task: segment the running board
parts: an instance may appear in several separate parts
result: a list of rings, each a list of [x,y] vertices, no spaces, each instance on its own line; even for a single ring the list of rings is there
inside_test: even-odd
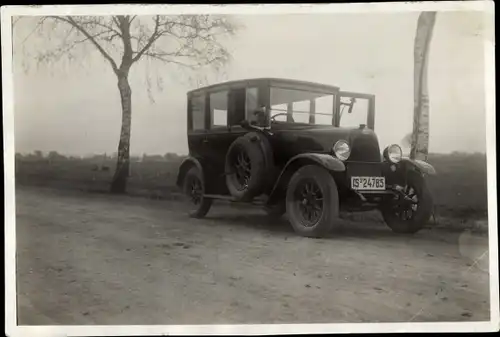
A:
[[[221,200],[237,203],[253,204],[258,205],[264,205],[266,202],[266,200],[256,199],[246,202],[241,201],[236,199],[235,197],[228,195],[208,194],[204,194],[204,197],[208,199]]]

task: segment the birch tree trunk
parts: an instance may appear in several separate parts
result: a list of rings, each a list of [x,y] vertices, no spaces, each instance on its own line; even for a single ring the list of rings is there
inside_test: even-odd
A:
[[[122,122],[119,142],[118,147],[118,153],[115,173],[111,185],[111,193],[125,193],[126,189],[127,181],[129,175],[130,157],[131,120],[132,112],[131,100],[132,92],[128,80],[128,71],[124,72],[117,73],[118,81],[118,87],[121,99],[122,113]]]
[[[436,12],[422,12],[418,18],[414,49],[414,109],[413,128],[410,157],[412,159],[427,160],[429,143],[429,100],[427,84],[427,74],[429,51],[430,43],[432,36],[435,20]]]

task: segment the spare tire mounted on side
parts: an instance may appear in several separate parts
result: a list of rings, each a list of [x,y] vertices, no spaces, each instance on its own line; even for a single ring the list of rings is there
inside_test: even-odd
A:
[[[231,195],[240,201],[249,201],[256,196],[262,194],[270,176],[270,170],[273,166],[273,154],[269,141],[265,135],[259,132],[250,132],[238,138],[232,143],[227,152],[225,166],[227,187]]]

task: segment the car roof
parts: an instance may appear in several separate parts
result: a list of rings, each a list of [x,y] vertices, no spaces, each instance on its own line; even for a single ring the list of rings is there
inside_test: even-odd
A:
[[[254,85],[259,85],[266,84],[270,86],[273,85],[273,86],[295,88],[293,87],[302,88],[306,88],[324,91],[327,92],[336,92],[340,90],[340,87],[319,83],[292,79],[280,78],[248,78],[250,79],[245,79],[230,81],[223,82],[203,87],[188,91],[188,95],[194,94],[200,92],[214,91],[226,88],[240,87],[244,87]]]

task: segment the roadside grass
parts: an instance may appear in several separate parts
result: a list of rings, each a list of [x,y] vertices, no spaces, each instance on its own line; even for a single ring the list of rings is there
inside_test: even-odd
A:
[[[483,223],[487,216],[487,197],[486,154],[477,154],[454,153],[450,154],[431,154],[428,160],[436,169],[438,175],[429,177],[429,186],[434,197],[435,207],[435,218],[437,226],[454,226],[461,229],[477,227],[477,223]],[[96,156],[92,158],[69,158],[57,155],[47,157],[31,155],[23,156],[16,154],[16,184],[23,186],[36,186],[60,189],[80,190],[85,192],[108,193],[110,183],[113,176],[115,165],[115,159],[107,156]],[[165,200],[179,200],[180,192],[175,184],[178,168],[183,158],[182,156],[171,155],[169,156],[145,156],[142,161],[136,159],[132,162],[128,186],[128,195]]]

